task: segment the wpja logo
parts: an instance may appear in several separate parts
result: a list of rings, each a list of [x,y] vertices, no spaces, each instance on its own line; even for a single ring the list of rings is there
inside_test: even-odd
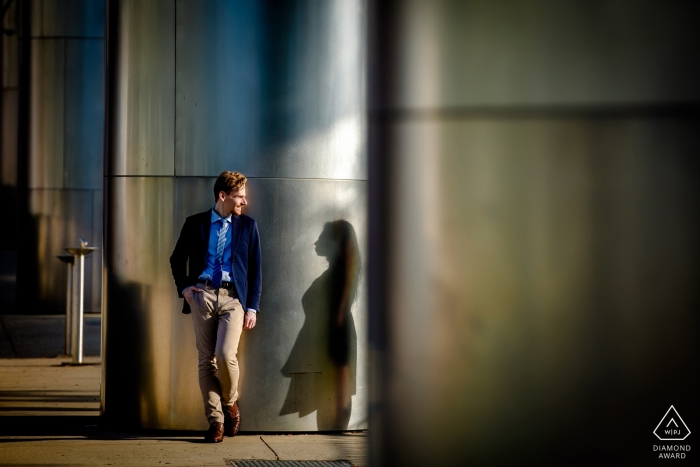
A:
[[[690,432],[687,426],[673,406],[671,406],[659,423],[653,432],[659,440],[666,441],[683,441],[689,436]],[[663,444],[661,445],[654,445],[653,450],[659,453],[658,458],[663,459],[685,459],[687,452],[691,449],[690,445],[672,444]]]

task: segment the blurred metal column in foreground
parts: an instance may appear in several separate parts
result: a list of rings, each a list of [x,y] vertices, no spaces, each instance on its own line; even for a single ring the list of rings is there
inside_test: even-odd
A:
[[[364,5],[362,1],[324,2],[304,1],[292,2],[165,0],[121,0],[108,3],[108,133],[106,153],[104,382],[102,399],[105,417],[112,422],[152,428],[177,429],[207,429],[198,384],[197,363],[191,317],[181,314],[182,300],[177,298],[168,260],[186,216],[212,208],[214,179],[224,170],[238,170],[248,176],[249,215],[258,221],[263,247],[263,294],[258,324],[253,332],[245,332],[240,346],[242,431],[316,431],[366,428],[366,281],[361,271],[351,322],[349,377],[345,387],[352,398],[352,409],[339,414],[336,389],[340,371],[329,357],[328,261],[322,256],[325,237],[318,242],[327,222],[345,220],[354,228],[361,260],[366,260],[366,215]]]
[[[370,161],[371,237],[370,252],[372,337],[375,368],[383,368],[371,406],[372,465],[646,465],[659,457],[652,447],[661,443],[652,433],[672,403],[691,429],[700,426],[698,367],[700,275],[699,225],[700,81],[698,5],[685,2],[610,1],[606,2],[485,2],[479,1],[373,2],[370,17]]]

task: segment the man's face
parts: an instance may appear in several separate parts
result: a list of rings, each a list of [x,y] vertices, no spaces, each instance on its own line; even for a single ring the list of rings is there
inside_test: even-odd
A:
[[[219,199],[223,206],[223,211],[237,216],[241,215],[243,206],[247,206],[246,191],[244,186],[240,190],[233,190],[228,195],[221,191],[219,194]]]

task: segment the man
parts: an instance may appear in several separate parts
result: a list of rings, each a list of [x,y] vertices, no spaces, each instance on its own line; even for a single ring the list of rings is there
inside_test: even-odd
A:
[[[187,218],[170,259],[171,268],[179,295],[184,301],[182,313],[192,314],[198,355],[199,383],[210,428],[204,438],[210,442],[221,442],[224,436],[234,436],[238,431],[241,417],[237,401],[239,373],[237,351],[242,330],[249,330],[255,327],[262,286],[261,253],[258,229],[255,221],[241,212],[247,204],[245,185],[247,180],[241,173],[228,171],[220,174],[214,185],[215,204],[213,208]]]

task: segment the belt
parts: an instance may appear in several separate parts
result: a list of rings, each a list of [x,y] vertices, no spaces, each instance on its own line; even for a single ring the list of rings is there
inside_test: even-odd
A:
[[[222,281],[220,287],[229,290],[234,290],[234,286],[233,282]],[[211,279],[199,279],[198,282],[210,287],[215,288]]]

